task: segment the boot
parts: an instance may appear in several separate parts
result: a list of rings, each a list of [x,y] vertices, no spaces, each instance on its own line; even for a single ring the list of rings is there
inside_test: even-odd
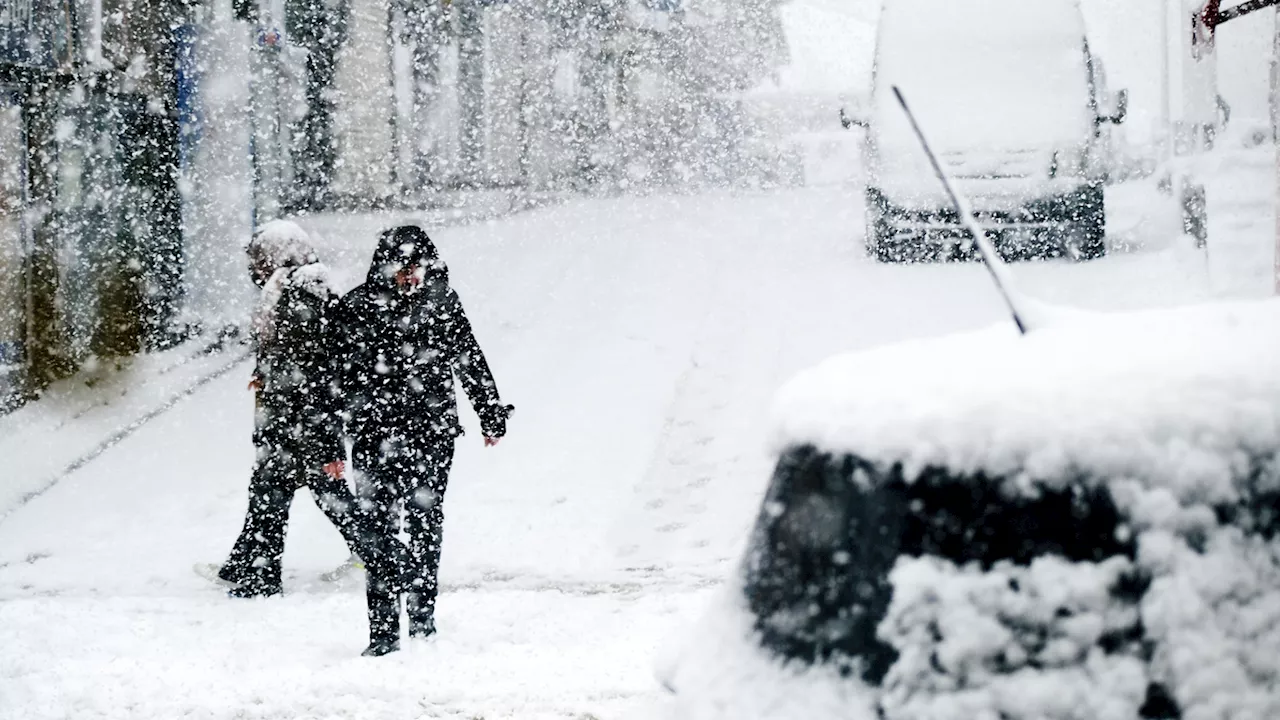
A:
[[[238,585],[231,587],[227,592],[228,597],[244,599],[253,598],[263,598],[278,595],[282,593],[282,586],[275,585],[249,582],[245,582]]]
[[[230,586],[238,585],[246,581],[252,575],[240,568],[230,563],[226,563],[217,569],[216,576],[218,580]]]
[[[367,657],[380,657],[400,650],[400,643],[398,638],[390,637],[372,638],[369,646],[362,652],[362,656]]]
[[[409,618],[409,637],[415,639],[426,639],[436,634],[436,628],[433,617],[429,615],[422,618]]]
[[[235,587],[241,583],[235,574],[228,570],[228,566],[214,563],[197,563],[192,567],[196,574],[216,585],[226,588]]]
[[[374,577],[367,586],[367,603],[370,643],[363,655],[367,657],[379,657],[400,649],[400,603],[398,594],[387,593],[385,586]]]

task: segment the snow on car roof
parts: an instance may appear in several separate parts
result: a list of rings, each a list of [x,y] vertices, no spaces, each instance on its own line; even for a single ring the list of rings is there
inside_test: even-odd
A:
[[[898,344],[832,359],[798,376],[781,390],[775,404],[775,441],[779,448],[810,444],[831,452],[849,452],[886,465],[902,462],[908,478],[930,465],[957,472],[1032,478],[1052,485],[1081,475],[1146,480],[1169,488],[1183,501],[1213,502],[1233,500],[1231,477],[1274,455],[1280,440],[1280,299],[1111,315],[1088,315],[1020,337],[1012,324],[970,334]]]

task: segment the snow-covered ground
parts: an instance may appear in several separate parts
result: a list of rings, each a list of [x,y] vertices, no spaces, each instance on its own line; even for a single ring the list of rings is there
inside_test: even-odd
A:
[[[0,521],[0,718],[613,718],[651,716],[663,700],[652,670],[655,650],[699,611],[730,571],[769,474],[767,411],[774,390],[790,376],[830,355],[903,339],[974,329],[1004,319],[997,296],[979,265],[879,266],[862,253],[862,200],[857,187],[836,184],[774,193],[582,200],[497,221],[434,232],[506,399],[518,407],[505,443],[484,450],[472,416],[449,488],[438,640],[380,659],[359,658],[366,632],[361,581],[323,583],[318,576],[345,558],[344,546],[305,493],[298,495],[286,550],[286,596],[262,601],[232,601],[191,572],[193,562],[222,560],[240,527],[252,454],[247,364],[214,381]],[[1223,296],[1254,297],[1269,294],[1272,232],[1270,154],[1245,152],[1223,157],[1210,190],[1214,239],[1209,259],[1170,231],[1160,198],[1139,185],[1113,192],[1112,234],[1127,250],[1090,264],[1040,263],[1014,267],[1023,290],[1051,301],[1101,310],[1162,306]],[[377,231],[399,217],[350,216],[309,219],[344,286],[358,283]]]

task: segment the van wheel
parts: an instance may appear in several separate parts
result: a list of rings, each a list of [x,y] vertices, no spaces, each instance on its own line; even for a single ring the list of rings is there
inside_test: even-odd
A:
[[[1107,254],[1106,235],[1106,217],[1104,191],[1102,185],[1093,185],[1081,190],[1068,209],[1069,217],[1065,219],[1070,223],[1065,250],[1066,256],[1078,261],[1086,261],[1102,258]]]
[[[897,264],[907,262],[905,255],[905,244],[894,238],[892,230],[887,222],[881,220],[873,224],[869,223],[866,249],[868,257],[872,258],[881,263],[888,264],[892,263]]]
[[[867,223],[864,242],[864,249],[867,257],[879,260],[879,250],[882,244],[878,231],[877,224],[869,219]]]
[[[886,218],[886,201],[877,191],[869,189],[866,195],[866,233],[864,245],[867,256],[882,263],[901,262],[901,249],[893,239],[892,229]]]

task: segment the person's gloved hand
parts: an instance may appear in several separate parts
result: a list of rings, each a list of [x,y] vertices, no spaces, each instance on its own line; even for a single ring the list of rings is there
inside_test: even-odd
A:
[[[494,404],[488,406],[478,413],[481,423],[483,433],[486,439],[486,447],[496,445],[498,440],[506,435],[506,423],[514,410],[514,406]]]

